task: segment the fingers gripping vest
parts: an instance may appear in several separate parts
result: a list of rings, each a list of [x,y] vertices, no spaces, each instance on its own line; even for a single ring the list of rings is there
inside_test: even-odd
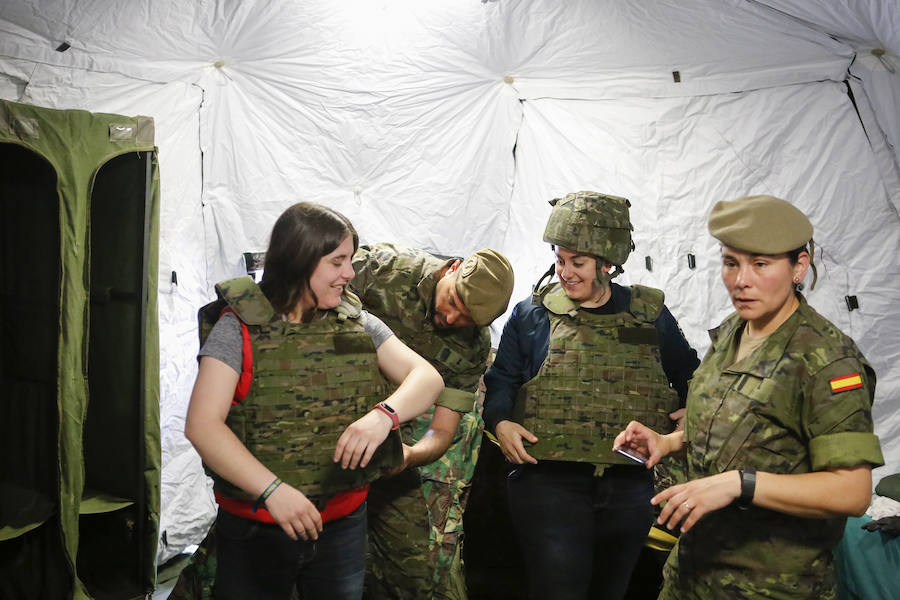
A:
[[[632,420],[638,420],[657,431],[671,428],[668,413],[678,408],[678,395],[670,386],[661,364],[658,333],[654,323],[663,307],[663,292],[651,288],[631,286],[632,296],[628,312],[601,316],[580,309],[556,283],[546,288],[542,296],[550,321],[550,336],[548,354],[538,374],[524,386],[517,403],[517,421],[540,439],[535,445],[528,447],[528,453],[539,459],[587,462],[602,465],[629,462],[611,451],[613,439]]]
[[[403,459],[398,432],[392,431],[365,469],[343,470],[332,459],[338,438],[347,426],[371,410],[373,405],[385,398],[386,383],[378,368],[375,349],[370,336],[359,322],[360,305],[355,296],[346,296],[340,306],[325,313],[323,318],[300,324],[289,323],[277,316],[260,289],[248,276],[220,283],[216,287],[219,294],[248,328],[252,347],[253,377],[249,393],[241,402],[231,407],[225,422],[254,456],[283,480],[301,491],[315,503],[342,491],[363,485],[379,476],[381,468],[398,464]],[[214,476],[217,491],[231,497],[247,500],[256,500],[222,479]]]

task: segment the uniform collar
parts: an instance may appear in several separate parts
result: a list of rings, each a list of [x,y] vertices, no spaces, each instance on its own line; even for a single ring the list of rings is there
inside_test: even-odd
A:
[[[752,353],[734,365],[728,366],[732,361],[737,348],[736,338],[746,325],[746,321],[740,318],[736,312],[731,314],[720,326],[708,331],[713,347],[722,357],[722,364],[727,366],[727,371],[749,374],[763,378],[771,376],[800,324],[805,321],[811,309],[802,294],[796,293],[799,305],[795,312]]]

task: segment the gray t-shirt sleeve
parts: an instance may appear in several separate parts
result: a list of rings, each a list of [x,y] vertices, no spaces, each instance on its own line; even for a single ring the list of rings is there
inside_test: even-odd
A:
[[[209,356],[222,362],[234,369],[239,375],[242,371],[243,344],[240,321],[233,313],[227,312],[217,321],[199,352],[199,356]]]
[[[365,330],[371,337],[376,350],[390,337],[394,335],[391,329],[378,317],[364,310],[361,314],[360,320]]]
[[[200,351],[198,356],[210,356],[228,365],[238,373],[242,373],[243,344],[240,321],[233,313],[229,312],[223,315],[214,326]],[[377,317],[363,310],[359,321],[370,336],[376,349],[386,340],[394,334],[386,324]]]

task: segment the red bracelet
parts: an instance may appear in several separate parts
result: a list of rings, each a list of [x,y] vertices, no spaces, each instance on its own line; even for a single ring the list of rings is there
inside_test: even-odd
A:
[[[389,416],[392,422],[391,430],[395,430],[399,428],[399,417],[395,410],[383,401],[374,406],[373,409],[379,410]]]

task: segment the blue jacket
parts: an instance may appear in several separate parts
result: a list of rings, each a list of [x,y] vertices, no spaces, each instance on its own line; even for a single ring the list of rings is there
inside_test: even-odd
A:
[[[548,353],[550,328],[546,308],[541,305],[532,305],[530,296],[516,305],[504,328],[495,360],[484,376],[486,388],[483,413],[485,425],[494,434],[497,423],[503,420],[510,420],[519,388],[537,374]],[[700,361],[695,350],[688,344],[675,319],[667,308],[663,307],[662,312],[655,322],[660,338],[661,363],[670,383],[678,394],[683,407],[687,395],[688,383]],[[626,312],[631,299],[631,289],[611,282],[612,313]]]

